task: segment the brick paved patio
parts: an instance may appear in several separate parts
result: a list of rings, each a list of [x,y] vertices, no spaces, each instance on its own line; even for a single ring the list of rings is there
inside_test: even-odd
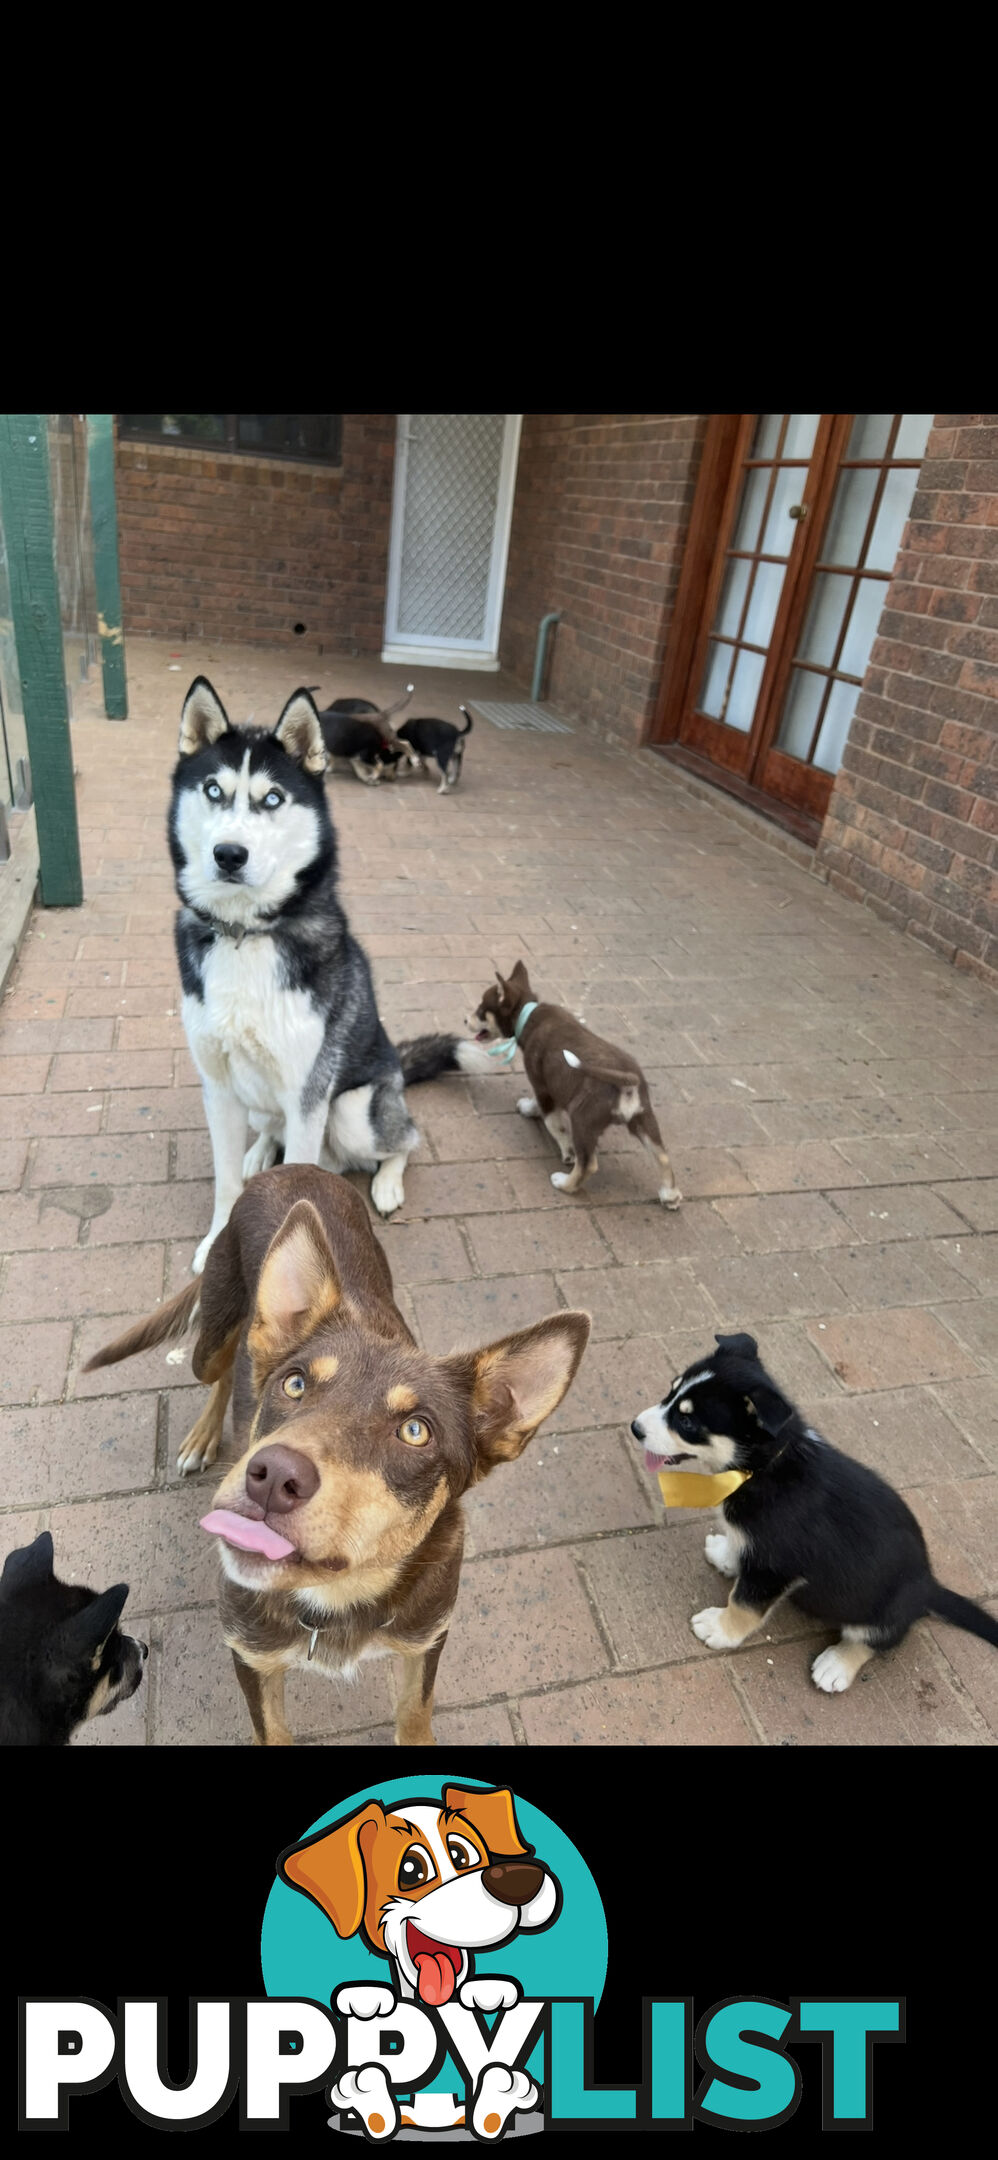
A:
[[[410,1095],[424,1138],[401,1216],[381,1228],[401,1306],[428,1349],[476,1343],[564,1304],[591,1310],[594,1335],[574,1389],[519,1464],[497,1473],[468,1501],[468,1560],[437,1691],[437,1739],[461,1746],[504,1743],[989,1744],[998,1733],[998,1660],[988,1646],[943,1625],[924,1625],[838,1699],[818,1695],[808,1665],[824,1634],[783,1608],[763,1638],[735,1656],[711,1654],[690,1634],[689,1615],[719,1595],[700,1519],[666,1518],[625,1426],[721,1328],[750,1328],[766,1361],[828,1437],[893,1478],[923,1522],[938,1575],[998,1610],[998,1029],[993,996],[837,895],[653,760],[605,750],[591,738],[499,733],[479,721],[453,799],[422,778],[373,791],[337,775],[330,784],[350,916],[374,963],[381,1013],[394,1035],[458,1027],[498,963],[524,955],[538,994],[558,999],[642,1058],[686,1201],[678,1215],[657,1206],[646,1155],[622,1133],[608,1135],[598,1174],[578,1201],[553,1192],[554,1146],[514,1109],[520,1072],[443,1080]],[[198,1085],[183,1042],[171,932],[173,890],[162,830],[182,694],[197,671],[210,674],[234,718],[272,719],[302,673],[330,696],[395,689],[399,673],[356,661],[134,642],[128,652],[132,719],[105,722],[92,685],[73,730],[87,894],[82,910],[36,913],[0,1015],[0,1439],[3,1452],[1,1552],[51,1527],[60,1573],[132,1586],[126,1618],[152,1645],[141,1693],[77,1744],[247,1744],[248,1724],[214,1614],[215,1549],[198,1526],[218,1473],[182,1483],[175,1454],[199,1399],[187,1348],[84,1377],[87,1355],[182,1282],[211,1212],[210,1156]],[[292,1729],[308,1743],[390,1739],[394,1675],[380,1663],[349,1688],[297,1674],[288,1687]],[[454,718],[460,698],[513,691],[505,680],[423,671],[419,703]]]

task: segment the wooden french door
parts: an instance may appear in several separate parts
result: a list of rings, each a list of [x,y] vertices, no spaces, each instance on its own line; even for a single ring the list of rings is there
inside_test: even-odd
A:
[[[917,482],[932,415],[769,414],[715,415],[710,424],[675,614],[677,633],[663,685],[656,735],[706,760],[743,793],[758,793],[817,820],[823,818],[843,751]]]

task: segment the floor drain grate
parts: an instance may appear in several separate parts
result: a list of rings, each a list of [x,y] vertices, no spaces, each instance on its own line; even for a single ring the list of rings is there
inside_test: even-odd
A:
[[[575,731],[563,721],[554,717],[539,704],[527,701],[521,703],[483,702],[467,699],[466,703],[474,715],[480,715],[498,728],[507,729],[527,729],[544,732],[570,734]]]

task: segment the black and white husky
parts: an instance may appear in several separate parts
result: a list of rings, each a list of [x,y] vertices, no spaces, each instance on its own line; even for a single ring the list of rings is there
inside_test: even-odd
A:
[[[248,1176],[268,1167],[281,1147],[286,1161],[372,1170],[371,1201],[384,1217],[402,1205],[404,1166],[419,1137],[407,1110],[403,1086],[448,1070],[486,1070],[487,1052],[453,1036],[428,1036],[394,1047],[379,1020],[368,960],[351,933],[337,893],[337,848],[322,781],[328,759],[318,713],[307,690],[295,691],[273,730],[233,727],[210,682],[199,676],[185,699],[167,831],[181,907],[174,925],[183,991],[182,1014],[191,1053],[200,1074],[213,1153],[215,1189],[213,1221],[192,1262],[198,1274]],[[259,1137],[248,1150],[250,1126]]]

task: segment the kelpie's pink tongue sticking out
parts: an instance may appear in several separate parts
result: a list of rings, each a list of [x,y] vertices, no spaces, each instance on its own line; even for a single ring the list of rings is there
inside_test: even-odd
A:
[[[225,1509],[213,1511],[200,1521],[200,1526],[211,1534],[221,1537],[229,1544],[269,1559],[283,1558],[295,1552],[296,1548],[291,1542],[274,1531],[262,1520],[253,1520]]]

